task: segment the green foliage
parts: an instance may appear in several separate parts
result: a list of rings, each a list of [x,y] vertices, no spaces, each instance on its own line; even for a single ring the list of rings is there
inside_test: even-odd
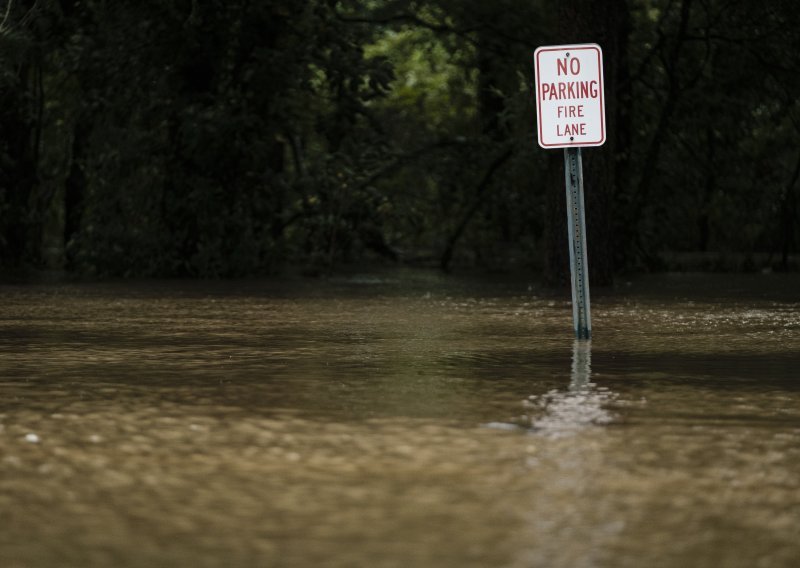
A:
[[[374,44],[366,46],[365,53],[370,57],[385,57],[393,69],[396,77],[386,97],[378,101],[379,108],[388,115],[394,115],[397,121],[404,124],[415,123],[415,128],[405,128],[409,132],[429,129],[435,132],[468,133],[467,127],[474,121],[476,113],[477,72],[470,63],[474,56],[474,49],[471,45],[449,46],[438,38],[432,30],[424,29],[413,29],[389,30],[379,36]]]

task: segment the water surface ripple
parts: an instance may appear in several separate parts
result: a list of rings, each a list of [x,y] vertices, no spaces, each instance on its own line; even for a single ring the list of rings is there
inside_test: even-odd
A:
[[[404,271],[317,281],[288,279],[226,283],[148,282],[144,283],[1,285],[0,294],[0,566],[8,568],[242,566],[299,567],[609,567],[796,567],[800,558],[800,278],[785,276],[663,276],[637,280],[594,294],[594,341],[573,343],[568,298],[543,291],[523,280],[484,280]]]

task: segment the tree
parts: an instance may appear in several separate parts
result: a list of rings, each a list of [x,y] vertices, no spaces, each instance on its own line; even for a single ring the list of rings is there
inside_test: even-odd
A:
[[[604,146],[583,151],[584,186],[587,217],[587,239],[590,282],[602,286],[612,284],[616,245],[613,232],[612,212],[619,166],[627,152],[627,114],[630,101],[626,93],[627,61],[626,52],[629,17],[626,0],[606,0],[601,2],[584,0],[569,0],[558,4],[558,42],[563,44],[582,43],[598,43],[603,48],[606,112],[607,140]],[[569,282],[568,253],[563,173],[559,176],[555,173],[563,170],[563,154],[553,152],[550,169],[548,193],[548,247],[546,279],[553,284]]]
[[[381,0],[155,1],[113,5],[97,0],[20,1],[9,2],[0,18],[0,264],[60,267],[91,274],[223,277],[271,272],[287,262],[304,264],[313,274],[332,270],[340,262],[379,258],[437,265],[447,270],[470,264],[488,269],[543,268],[548,281],[562,286],[568,274],[562,153],[541,151],[535,144],[532,53],[541,44],[598,42],[604,50],[608,136],[604,147],[584,150],[590,271],[593,284],[608,284],[614,272],[680,266],[679,255],[700,250],[703,258],[739,255],[738,267],[752,269],[758,262],[789,269],[798,248],[798,109],[800,21],[791,1],[756,3],[732,0],[532,0]]]

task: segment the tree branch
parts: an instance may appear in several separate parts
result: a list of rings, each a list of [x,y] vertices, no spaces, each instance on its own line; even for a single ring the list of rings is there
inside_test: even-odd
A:
[[[13,2],[13,0],[8,0],[4,16],[2,22],[0,22],[0,33],[4,32],[6,28],[6,24],[8,20]]]
[[[408,24],[439,33],[456,35],[476,47],[480,41],[471,36],[476,32],[487,31],[508,42],[518,44],[531,49],[537,47],[536,43],[507,33],[495,27],[484,22],[477,25],[460,28],[441,23],[430,22],[414,14],[408,13],[402,13],[379,17],[357,16],[347,16],[336,11],[337,20],[347,23],[380,25]],[[489,50],[495,53],[501,53],[489,46]],[[488,48],[484,44],[483,49]]]
[[[489,166],[477,187],[474,201],[448,240],[447,244],[440,260],[440,267],[445,272],[449,271],[450,266],[457,242],[461,238],[469,223],[480,208],[483,203],[483,195],[490,185],[495,174],[501,167],[512,155],[512,148],[506,148],[502,153],[497,156]]]

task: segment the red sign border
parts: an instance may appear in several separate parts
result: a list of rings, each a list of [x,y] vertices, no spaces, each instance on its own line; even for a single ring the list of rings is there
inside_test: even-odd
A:
[[[573,147],[596,147],[605,144],[606,140],[605,116],[604,75],[602,63],[602,48],[597,44],[578,44],[574,45],[543,46],[536,49],[534,54],[535,64],[536,88],[537,119],[538,143],[543,149]],[[539,68],[539,57],[540,53],[552,51],[563,51],[566,50],[595,50],[597,54],[599,75],[600,91],[601,121],[601,136],[599,141],[546,144],[543,143],[541,98],[541,86]]]

